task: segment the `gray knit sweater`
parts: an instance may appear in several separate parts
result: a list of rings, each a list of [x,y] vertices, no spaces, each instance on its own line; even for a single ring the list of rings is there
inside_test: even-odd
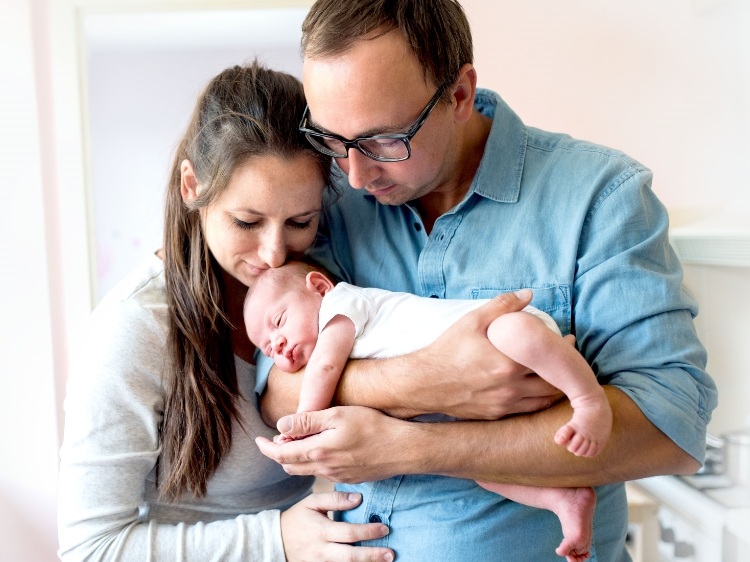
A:
[[[173,505],[159,501],[155,486],[157,465],[160,455],[159,429],[165,401],[165,354],[167,318],[163,263],[152,255],[102,300],[90,317],[82,351],[75,360],[67,387],[65,434],[61,454],[59,506],[60,557],[64,560],[170,561],[284,561],[279,522],[279,510],[289,506],[308,494],[312,479],[289,477],[276,463],[261,455],[254,442],[256,435],[272,436],[274,432],[265,426],[258,413],[254,389],[256,368],[236,357],[238,381],[244,399],[239,405],[246,431],[235,424],[232,448],[208,483],[207,496],[197,499],[187,495]]]

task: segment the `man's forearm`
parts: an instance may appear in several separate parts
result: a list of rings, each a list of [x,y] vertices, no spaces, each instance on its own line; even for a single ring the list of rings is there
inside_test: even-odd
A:
[[[554,431],[570,417],[571,409],[565,401],[546,410],[527,415],[515,416],[496,421],[425,423],[402,421],[367,408],[349,407],[297,415],[286,420],[293,425],[284,429],[289,435],[317,435],[282,445],[269,442],[260,444],[264,454],[284,465],[289,474],[321,476],[333,481],[354,483],[384,479],[399,474],[439,474],[462,478],[525,485],[569,487],[598,485],[660,474],[689,474],[698,469],[699,463],[678,447],[647,420],[636,405],[623,393],[614,387],[604,387],[614,414],[613,433],[604,451],[595,458],[578,458],[553,442]]]
[[[333,405],[359,405],[381,410],[397,417],[407,418],[424,412],[404,408],[405,397],[398,387],[400,381],[389,374],[395,372],[403,371],[408,366],[395,366],[395,362],[407,364],[409,358],[394,358],[379,360],[349,360],[340,378]],[[273,427],[282,416],[296,412],[302,381],[302,371],[291,374],[282,371],[274,366],[270,372],[267,385],[260,402],[262,416],[266,424]]]
[[[569,419],[571,410],[566,400],[544,411],[491,422],[458,422],[434,424],[420,424],[411,437],[410,449],[417,452],[410,466],[417,472],[425,472],[470,479],[538,486],[578,487],[625,481],[659,474],[691,474],[699,468],[699,463],[676,445],[652,424],[626,395],[614,387],[604,387],[614,413],[613,433],[603,452],[595,458],[581,458],[554,444],[552,436],[559,426]]]

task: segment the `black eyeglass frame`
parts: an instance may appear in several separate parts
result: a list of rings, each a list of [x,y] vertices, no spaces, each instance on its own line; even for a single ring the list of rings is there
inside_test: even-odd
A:
[[[406,133],[385,134],[366,137],[360,137],[350,140],[335,134],[322,132],[307,126],[307,122],[309,114],[309,106],[306,106],[299,124],[298,130],[303,133],[315,149],[324,154],[336,158],[348,158],[349,149],[354,148],[370,159],[382,162],[395,162],[407,160],[411,157],[411,151],[410,140],[416,135],[440,100],[448,84],[441,85],[413,124],[409,128]],[[389,139],[402,141],[408,150],[406,156],[396,158],[381,156],[370,152],[359,144],[359,142],[376,140]],[[345,153],[341,154],[328,149],[325,145],[311,137],[324,139],[328,138],[337,140],[344,145]]]

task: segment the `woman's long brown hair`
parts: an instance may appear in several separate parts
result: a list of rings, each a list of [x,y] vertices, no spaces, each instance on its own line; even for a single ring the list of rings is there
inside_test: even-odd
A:
[[[167,371],[167,393],[161,430],[162,447],[160,492],[167,500],[175,500],[188,491],[196,496],[205,496],[208,480],[232,444],[232,421],[242,423],[237,405],[239,394],[228,320],[222,293],[221,270],[207,246],[199,212],[224,190],[237,167],[254,156],[271,154],[287,157],[306,155],[318,162],[323,180],[328,183],[330,176],[330,159],[315,152],[297,130],[305,105],[301,83],[291,75],[270,70],[255,62],[249,65],[229,67],[211,81],[200,97],[185,135],[177,148],[167,189],[165,208],[164,257],[169,320]],[[201,188],[195,201],[187,206],[181,196],[181,163],[186,159],[191,162]]]

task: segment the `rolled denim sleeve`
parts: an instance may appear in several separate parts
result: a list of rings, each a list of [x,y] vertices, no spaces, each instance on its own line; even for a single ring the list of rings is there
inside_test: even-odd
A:
[[[706,371],[706,353],[696,334],[693,319],[697,313],[697,303],[682,285],[682,267],[668,240],[668,214],[651,189],[651,171],[628,168],[603,191],[591,207],[583,227],[577,265],[577,280],[574,291],[576,337],[581,351],[591,362],[602,383],[617,386],[635,402],[652,423],[689,454],[702,462],[705,454],[705,434],[712,410],[718,404],[716,387]]]

